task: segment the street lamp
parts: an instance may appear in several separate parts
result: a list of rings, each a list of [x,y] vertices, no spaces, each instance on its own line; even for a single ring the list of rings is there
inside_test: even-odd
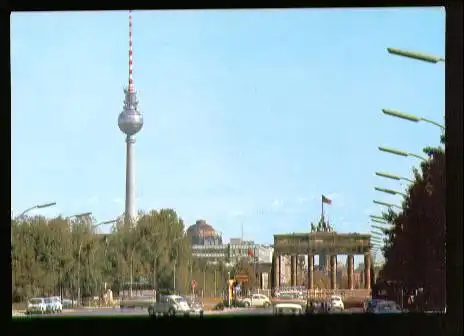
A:
[[[175,294],[176,288],[176,270],[177,266],[178,250],[176,246],[175,253],[176,251],[176,256],[174,260],[173,277],[173,288]],[[174,239],[171,244],[173,245],[175,243],[180,240],[184,238],[184,236],[181,236]]]
[[[403,50],[395,48],[387,48],[387,51],[391,54],[404,57],[411,58],[413,59],[431,63],[445,62],[445,58],[440,56],[438,56],[422,53]]]
[[[113,219],[115,220],[110,220],[98,223],[98,224],[93,225],[93,228],[96,228],[101,226],[106,225],[112,224],[118,222],[118,219]]]
[[[381,221],[387,223],[383,216],[370,215],[371,219],[374,220]]]
[[[380,230],[380,231],[385,233],[391,230],[390,228],[380,227],[382,226],[372,225],[371,223],[371,227],[376,229]]]
[[[387,115],[406,120],[413,122],[418,122],[422,121],[427,123],[432,124],[440,128],[444,131],[445,130],[445,126],[438,123],[429,119],[423,117],[419,117],[409,114],[390,109],[382,109],[382,112]]]
[[[67,220],[74,218],[79,219],[87,217],[90,217],[92,214],[92,212],[86,212],[84,213],[80,213],[76,214],[66,217]]]
[[[231,302],[230,287],[230,283],[229,285],[230,279],[230,271],[228,271],[227,274],[228,277],[227,280],[228,296],[227,294],[228,298],[228,306],[230,309]]]
[[[140,243],[145,240],[139,239],[134,245],[131,251],[130,258],[130,294],[129,292],[130,297],[132,297],[133,289],[133,254],[135,250],[135,249],[138,245]],[[156,265],[157,257],[155,257],[154,260],[154,271],[153,277],[154,277],[153,281],[155,286],[156,276]],[[161,232],[157,232],[151,237],[155,237],[161,235]]]
[[[131,251],[130,260],[130,280],[129,297],[131,298],[133,294],[133,254],[135,250],[135,248],[144,240],[138,240],[134,245]]]
[[[405,197],[407,197],[408,196],[404,193],[390,189],[375,187],[373,188],[377,191],[386,193],[394,195],[401,195]]]
[[[84,241],[81,241],[79,246],[78,255],[78,262],[77,283],[78,289],[77,300],[78,304],[80,304],[80,268],[81,252],[83,245]],[[105,221],[91,226],[94,228],[98,227],[102,225],[111,224],[115,222],[117,222],[117,220],[108,220],[110,221]],[[86,212],[88,213],[84,213],[75,215],[68,217],[69,218],[73,217],[74,218],[81,218],[90,216],[93,213],[89,212]]]
[[[381,151],[396,155],[402,156],[405,157],[414,157],[424,161],[428,160],[427,159],[421,156],[416,154],[403,151],[395,149],[388,148],[379,146],[378,149]]]
[[[385,202],[378,201],[374,200],[373,203],[384,206],[391,208],[396,208],[402,210],[402,207],[395,204],[393,204]],[[376,222],[380,222],[380,221],[372,219],[372,221]]]
[[[412,183],[414,183],[414,181],[408,178],[404,177],[397,176],[395,175],[382,172],[376,172],[375,174],[378,176],[395,180],[403,180]]]
[[[50,202],[52,203],[48,203],[36,205],[25,210],[18,216],[15,218],[21,218],[25,216],[25,214],[35,209],[41,209],[50,207],[56,205],[56,202]]]

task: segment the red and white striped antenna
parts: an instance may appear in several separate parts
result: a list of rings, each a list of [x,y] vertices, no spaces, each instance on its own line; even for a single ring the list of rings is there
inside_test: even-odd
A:
[[[134,93],[135,91],[133,80],[133,61],[132,40],[132,12],[133,11],[129,10],[129,75],[128,82],[129,80],[129,85],[128,89],[129,93]]]

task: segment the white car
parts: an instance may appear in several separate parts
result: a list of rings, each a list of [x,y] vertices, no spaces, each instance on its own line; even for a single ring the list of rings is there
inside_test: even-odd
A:
[[[45,299],[46,308],[47,312],[56,313],[61,313],[63,309],[62,303],[60,298],[55,296],[56,297],[50,297]]]
[[[168,295],[166,296],[160,296],[158,301],[151,304],[148,308],[148,312],[149,316],[156,317],[154,316],[160,315],[175,316],[180,315],[189,316],[192,310],[187,301],[184,297],[177,295]]]
[[[344,305],[342,300],[340,296],[334,295],[333,295],[329,298],[331,310],[335,310],[336,311],[340,310],[343,311],[344,309]]]
[[[275,315],[300,315],[304,314],[304,311],[302,306],[298,304],[292,303],[279,303],[274,306],[274,307],[273,311]]]
[[[26,311],[26,314],[31,314],[36,313],[45,314],[47,310],[46,304],[44,298],[33,298],[29,300]]]
[[[252,294],[251,297],[245,298],[242,302],[245,307],[262,307],[266,308],[270,306],[271,306],[271,302],[269,298],[267,296],[260,294]]]

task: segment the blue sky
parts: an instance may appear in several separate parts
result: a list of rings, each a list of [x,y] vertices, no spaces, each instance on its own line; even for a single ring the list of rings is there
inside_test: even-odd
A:
[[[245,238],[271,244],[274,233],[303,232],[320,216],[320,198],[323,193],[334,201],[326,212],[336,230],[342,232],[369,232],[369,214],[380,214],[381,208],[373,203],[373,199],[400,203],[400,198],[374,192],[374,185],[403,190],[405,185],[376,177],[373,172],[380,170],[411,177],[411,168],[418,161],[378,152],[377,146],[381,145],[419,153],[424,146],[438,144],[440,131],[431,125],[410,123],[383,115],[381,108],[392,108],[444,122],[444,64],[435,65],[389,55],[385,48],[394,47],[445,55],[445,9],[391,9],[176,11],[134,11],[134,78],[145,123],[135,146],[137,209],[172,207],[189,225],[199,218],[205,219],[227,238],[240,236],[243,222]],[[123,87],[127,84],[128,12],[93,12],[41,13],[12,13],[11,21],[12,125],[12,207],[14,215],[34,204],[56,201],[57,206],[39,212],[48,216],[92,211],[98,221],[113,219],[124,211],[125,165],[125,141],[116,123],[124,100]]]

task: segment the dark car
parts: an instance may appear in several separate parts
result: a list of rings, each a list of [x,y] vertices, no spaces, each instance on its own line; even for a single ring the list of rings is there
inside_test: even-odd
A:
[[[385,300],[381,299],[370,299],[366,301],[363,308],[366,313],[373,313],[379,303],[385,302]]]
[[[308,300],[307,305],[307,310],[306,308],[307,313],[314,314],[320,313],[324,313],[328,312],[330,308],[329,303],[328,301],[324,300],[316,300],[312,299],[314,300]]]
[[[373,313],[378,314],[399,314],[403,312],[399,306],[393,301],[384,301],[379,303],[378,303],[373,311]]]

